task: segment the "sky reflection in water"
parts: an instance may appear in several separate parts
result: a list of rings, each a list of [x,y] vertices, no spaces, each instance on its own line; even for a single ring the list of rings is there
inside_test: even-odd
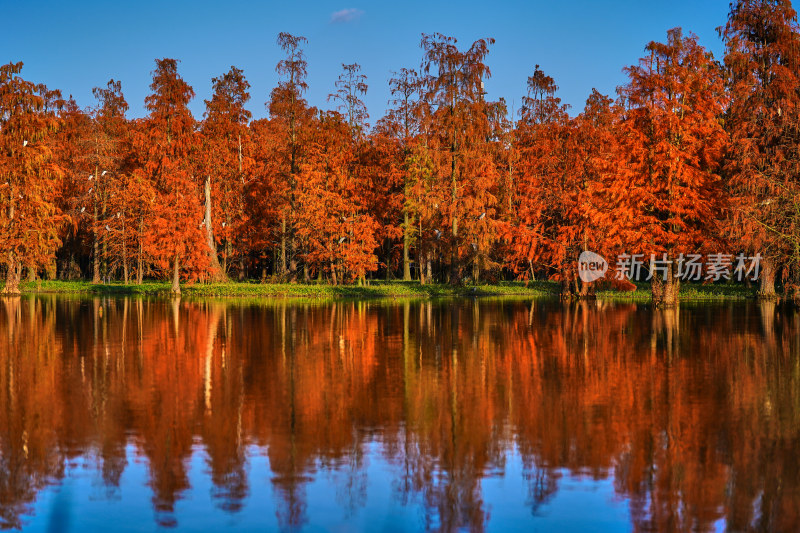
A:
[[[257,303],[34,297],[0,301],[0,525],[43,531],[144,530],[166,527],[194,530],[234,526],[244,530],[284,529],[404,531],[424,529],[532,530],[733,529],[792,530],[800,529],[800,477],[797,454],[800,444],[799,314],[773,304],[683,305],[679,311],[652,311],[645,305],[511,300],[450,300],[439,302],[349,302],[314,304],[274,301]]]

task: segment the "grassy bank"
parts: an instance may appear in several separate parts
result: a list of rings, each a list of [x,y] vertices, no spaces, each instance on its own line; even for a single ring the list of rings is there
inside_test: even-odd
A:
[[[551,282],[540,282],[528,285],[513,282],[490,285],[457,287],[444,284],[433,284],[421,285],[417,282],[394,281],[390,282],[373,282],[365,286],[317,284],[222,283],[206,284],[182,284],[181,289],[183,297],[254,297],[351,298],[486,296],[521,295],[539,296],[558,295],[558,284]],[[133,295],[170,296],[170,282],[146,282],[141,285],[117,283],[95,284],[83,281],[42,281],[21,283],[21,291],[26,294],[45,293],[111,295]]]
[[[699,283],[682,283],[679,293],[681,301],[742,300],[755,298],[755,288],[747,286],[743,283],[710,284],[706,285]],[[638,301],[645,302],[651,299],[650,287],[648,283],[636,282],[637,290],[625,292],[610,290],[596,292],[598,298],[625,301]]]
[[[326,299],[347,298],[372,298],[478,296],[528,296],[535,297],[548,296],[557,297],[559,293],[559,283],[550,281],[522,282],[503,282],[496,284],[458,287],[442,284],[421,285],[417,282],[391,281],[374,281],[365,286],[314,284],[272,284],[250,283],[182,284],[182,296],[187,297],[247,297],[252,298],[267,297],[280,298],[293,297]],[[39,281],[21,283],[21,291],[27,294],[73,294],[169,296],[170,284],[166,282],[146,282],[141,285],[117,283],[95,284],[84,281]],[[713,300],[746,299],[753,297],[753,289],[741,284],[682,284],[680,294],[682,300]],[[650,297],[649,285],[640,283],[635,291],[623,292],[608,290],[597,292],[597,298],[627,301],[648,301]]]

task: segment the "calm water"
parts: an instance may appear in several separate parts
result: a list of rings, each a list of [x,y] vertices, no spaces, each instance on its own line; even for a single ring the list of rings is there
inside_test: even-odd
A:
[[[679,311],[651,311],[646,305],[598,303],[566,304],[551,301],[453,300],[438,302],[352,302],[322,305],[45,297],[0,300],[0,526],[35,531],[149,531],[161,528],[199,529],[375,531],[454,530],[800,530],[800,315],[772,304],[683,305]]]

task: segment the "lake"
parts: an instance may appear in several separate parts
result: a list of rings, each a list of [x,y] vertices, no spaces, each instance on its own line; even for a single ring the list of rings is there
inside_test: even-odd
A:
[[[0,299],[0,527],[36,531],[150,531],[155,529],[204,530],[412,531],[423,530],[738,530],[800,531],[800,313],[773,303],[682,304],[679,310],[653,310],[647,304],[506,299],[447,299],[436,301],[350,301],[311,303],[282,300],[224,301],[39,296]]]

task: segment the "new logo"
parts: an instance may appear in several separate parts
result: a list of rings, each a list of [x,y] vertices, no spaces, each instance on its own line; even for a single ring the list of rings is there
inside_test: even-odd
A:
[[[590,283],[603,277],[608,269],[608,262],[600,255],[590,251],[583,251],[578,258],[578,271],[580,279],[586,283]]]

